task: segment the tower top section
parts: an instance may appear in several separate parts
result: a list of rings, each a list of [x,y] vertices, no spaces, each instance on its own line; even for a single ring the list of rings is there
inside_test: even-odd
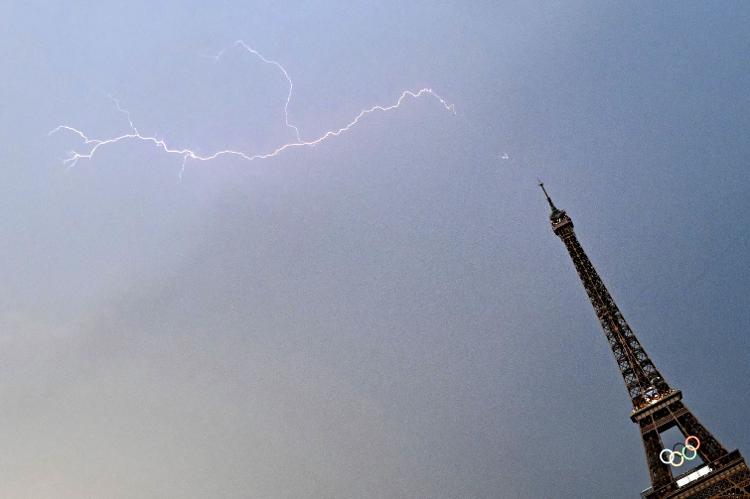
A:
[[[544,183],[540,181],[538,185],[542,190],[551,209],[550,220],[553,230],[558,236],[565,227],[572,229],[574,225],[572,221],[565,211],[557,208],[546,190]]]

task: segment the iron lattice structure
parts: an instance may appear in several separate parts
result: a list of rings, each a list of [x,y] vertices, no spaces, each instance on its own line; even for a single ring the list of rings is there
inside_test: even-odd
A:
[[[632,402],[631,420],[639,425],[644,447],[652,487],[642,493],[642,497],[650,499],[677,498],[696,499],[750,497],[750,471],[738,450],[728,452],[721,444],[699,421],[683,403],[681,392],[670,387],[647,354],[620,311],[596,270],[581,246],[574,231],[574,224],[566,212],[555,207],[543,184],[539,184],[551,208],[550,221],[554,232],[564,243],[593,307],[614,356]],[[670,465],[661,461],[660,454],[664,448],[660,433],[676,426],[685,437],[692,435],[700,438],[700,446],[697,451],[704,465],[704,474],[698,477],[674,476]]]

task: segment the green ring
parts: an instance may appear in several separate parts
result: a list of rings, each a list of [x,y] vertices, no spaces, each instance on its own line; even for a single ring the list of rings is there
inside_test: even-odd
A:
[[[695,459],[697,456],[697,448],[694,447],[688,444],[682,452],[682,456],[683,456],[685,460],[691,461]],[[686,453],[689,450],[695,453],[693,455],[692,457],[688,457]]]

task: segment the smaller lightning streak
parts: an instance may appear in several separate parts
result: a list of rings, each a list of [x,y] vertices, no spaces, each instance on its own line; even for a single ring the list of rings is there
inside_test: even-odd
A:
[[[386,106],[376,105],[362,110],[345,126],[327,131],[314,139],[302,140],[299,128],[289,122],[288,108],[292,95],[293,83],[284,67],[278,62],[268,59],[241,40],[232,45],[244,49],[257,57],[266,64],[274,65],[282,72],[288,83],[289,89],[284,108],[286,126],[294,130],[296,141],[287,143],[265,153],[250,154],[242,151],[228,149],[202,155],[188,148],[175,148],[168,145],[164,139],[141,134],[136,127],[128,111],[122,108],[118,100],[109,96],[118,110],[126,116],[131,132],[107,139],[97,139],[91,138],[79,129],[66,125],[61,125],[50,131],[49,135],[62,131],[71,132],[83,140],[84,145],[90,146],[88,152],[71,151],[63,163],[69,168],[73,168],[80,159],[92,159],[98,150],[105,146],[130,140],[135,140],[150,143],[167,153],[183,157],[179,176],[181,180],[188,160],[209,161],[222,156],[235,156],[247,161],[272,158],[288,149],[315,146],[333,137],[339,136],[357,125],[364,117],[375,112],[385,112],[398,109],[407,98],[417,99],[423,96],[430,96],[437,100],[443,108],[455,114],[455,106],[447,102],[430,88],[403,91],[394,103]],[[218,60],[227,49],[213,57]]]
[[[128,121],[131,130],[136,134],[138,134],[138,131],[133,122],[131,118],[130,112],[122,108],[118,99],[109,94],[106,94],[109,99],[112,100],[115,105],[117,110],[125,115]]]
[[[287,81],[289,87],[285,104],[284,109],[285,122],[286,126],[294,130],[296,139],[299,142],[303,141],[301,140],[299,128],[293,125],[289,122],[289,117],[288,108],[292,97],[293,89],[293,83],[286,70],[279,62],[268,59],[256,50],[249,46],[243,40],[237,40],[233,46],[242,48],[259,58],[263,62],[275,66],[280,70]],[[223,49],[214,57],[218,61],[227,49]]]

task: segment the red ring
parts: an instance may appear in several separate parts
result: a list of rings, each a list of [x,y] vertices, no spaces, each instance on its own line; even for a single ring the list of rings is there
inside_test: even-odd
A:
[[[691,436],[686,437],[685,444],[686,447],[689,446],[695,449],[695,450],[699,449],[701,444],[700,439],[696,436],[691,435]],[[690,446],[689,441],[691,438],[695,439],[696,443],[696,445],[691,445]]]

